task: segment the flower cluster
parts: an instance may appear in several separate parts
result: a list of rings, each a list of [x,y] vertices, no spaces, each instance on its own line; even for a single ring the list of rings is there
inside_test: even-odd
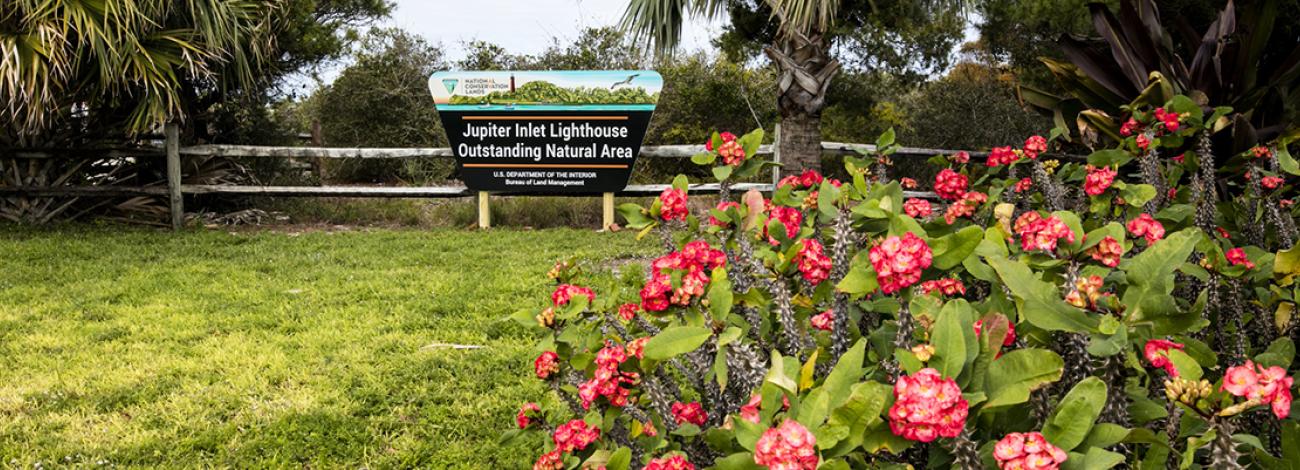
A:
[[[683,402],[676,402],[671,405],[671,413],[676,424],[681,425],[687,423],[699,426],[703,426],[707,420],[707,414],[704,410],[699,402],[681,403]]]
[[[957,218],[972,216],[978,208],[988,200],[987,194],[981,192],[969,191],[958,200],[949,205],[945,213],[944,217],[946,224],[953,224]]]
[[[768,238],[769,244],[774,246],[779,245],[779,241],[768,234],[768,224],[773,220],[780,221],[786,232],[787,237],[793,237],[798,233],[803,220],[802,213],[796,208],[774,205],[768,200],[767,205],[768,218],[763,228],[763,235]]]
[[[816,439],[810,431],[796,421],[792,420],[786,420],[780,426],[766,430],[755,444],[754,453],[754,461],[759,465],[764,466],[772,470],[813,470],[817,467],[819,460],[816,450]]]
[[[823,245],[815,239],[802,239],[800,248],[793,261],[797,264],[798,268],[805,280],[815,286],[829,277],[829,273],[832,263],[829,257],[825,255]]]
[[[725,165],[732,166],[737,166],[744,162],[746,155],[742,145],[737,140],[736,136],[729,132],[725,132],[720,135],[722,143],[717,150],[718,155],[722,158]],[[710,140],[705,147],[712,151],[712,141]]]
[[[1014,150],[1009,146],[1003,147],[996,147],[992,149],[987,161],[987,166],[992,167],[1003,165],[1008,165],[1017,161],[1021,158],[1021,154]]]
[[[900,186],[904,189],[915,189],[920,185],[915,179],[907,177],[899,178]]]
[[[1292,402],[1291,389],[1293,382],[1293,377],[1287,377],[1285,368],[1274,366],[1265,368],[1247,360],[1244,365],[1230,367],[1226,372],[1223,381],[1222,389],[1236,396],[1243,397],[1261,404],[1270,405],[1272,411],[1278,419],[1285,419],[1289,414]]]
[[[1042,153],[1047,151],[1047,142],[1045,138],[1035,134],[1027,139],[1024,144],[1023,151],[1026,156],[1031,159],[1035,159]]]
[[[540,412],[540,407],[537,403],[529,402],[522,405],[516,416],[516,424],[519,429],[526,429],[531,423],[531,415]]]
[[[740,415],[742,419],[752,423],[758,423],[760,420],[760,413],[762,398],[760,394],[755,393],[751,395],[750,401],[740,407]]]
[[[1141,131],[1143,126],[1142,124],[1135,119],[1131,117],[1120,127],[1120,134],[1125,137],[1131,136]]]
[[[1267,147],[1263,146],[1255,146],[1250,149],[1250,152],[1253,157],[1257,159],[1267,159],[1272,157],[1273,153],[1271,149]]]
[[[587,297],[589,303],[595,301],[595,295],[592,289],[569,284],[560,284],[553,292],[551,296],[553,304],[557,307],[567,305],[575,295],[581,295]]]
[[[891,294],[919,282],[923,270],[931,266],[933,259],[932,251],[926,242],[909,231],[901,237],[891,236],[869,249],[869,258],[877,274],[878,282],[884,294]]]
[[[955,163],[960,164],[964,164],[969,162],[970,158],[970,154],[966,151],[958,151],[948,158]]]
[[[1255,264],[1250,260],[1245,252],[1241,247],[1229,249],[1225,254],[1226,260],[1232,265],[1242,265],[1249,269],[1255,268]]]
[[[680,220],[684,221],[688,215],[687,204],[687,193],[683,190],[670,187],[664,190],[659,197],[661,203],[660,216],[665,221]]]
[[[720,138],[724,144],[728,142],[733,142],[737,140],[737,138],[734,134],[730,132],[724,131],[719,134]],[[711,152],[714,151],[714,148],[712,139],[707,139],[705,143],[706,150]]]
[[[895,384],[894,390],[895,402],[889,411],[890,427],[893,434],[911,440],[922,442],[931,442],[940,437],[952,438],[958,436],[964,427],[969,411],[968,403],[961,395],[961,391],[953,380],[943,378],[938,371],[932,368],[925,368],[914,374],[900,376]]]
[[[928,200],[916,198],[910,198],[905,201],[903,208],[905,213],[909,216],[915,218],[922,218],[930,216],[932,213],[932,208]]]
[[[1135,237],[1142,237],[1146,239],[1149,245],[1164,238],[1165,232],[1163,225],[1148,214],[1144,213],[1127,223],[1127,228],[1131,235]]]
[[[1124,251],[1122,244],[1112,236],[1106,236],[1096,245],[1090,251],[1091,257],[1102,264],[1109,267],[1116,267],[1119,263]]]
[[[692,299],[701,295],[709,281],[709,274],[712,270],[725,264],[727,259],[723,251],[711,248],[707,242],[698,240],[686,244],[682,249],[659,258],[652,262],[652,276],[640,292],[642,309],[648,312],[656,312],[665,310],[671,305],[688,305]],[[673,272],[682,272],[679,288],[673,288]]]
[[[1280,177],[1276,176],[1266,176],[1262,178],[1260,182],[1263,187],[1269,189],[1276,189],[1284,183],[1284,179]]]
[[[1091,196],[1095,196],[1103,194],[1113,183],[1118,171],[1111,167],[1094,167],[1090,165],[1087,167],[1088,173],[1085,178],[1084,187],[1085,193]]]
[[[1035,432],[1009,434],[994,445],[994,456],[1001,470],[1025,470],[1030,469],[1057,470],[1063,462],[1067,460],[1068,454],[1062,449],[1048,442],[1041,433]]]
[[[814,170],[809,169],[798,175],[790,175],[783,178],[779,181],[777,187],[792,186],[794,190],[803,189],[809,189],[819,187],[824,178],[821,174]],[[832,180],[832,184],[838,187],[840,184],[838,181]]]
[[[924,294],[928,294],[932,292],[938,292],[945,296],[957,296],[966,294],[966,288],[960,279],[954,278],[941,278],[943,279],[932,280],[921,283],[920,288]]]
[[[625,361],[627,356],[624,348],[607,340],[605,347],[598,351],[595,360],[597,368],[592,378],[578,385],[578,394],[584,409],[588,409],[595,400],[600,397],[605,397],[613,407],[622,407],[627,405],[630,393],[630,389],[623,387],[622,384],[635,385],[640,381],[639,373],[631,372],[621,372],[618,367]]]
[[[1102,292],[1103,284],[1104,280],[1101,276],[1093,275],[1086,277],[1081,277],[1075,281],[1075,289],[1066,295],[1065,301],[1069,304],[1079,308],[1085,308],[1096,309],[1098,300],[1102,297],[1110,294]]]
[[[1162,339],[1153,339],[1147,341],[1144,346],[1144,356],[1151,365],[1153,367],[1163,368],[1171,378],[1178,378],[1179,375],[1174,365],[1168,356],[1168,351],[1172,349],[1182,350],[1185,345],[1171,341]]]
[[[545,351],[538,356],[534,362],[535,373],[538,378],[543,380],[547,379],[553,374],[559,372],[559,355],[552,351]]]
[[[715,209],[720,212],[724,212],[731,208],[740,208],[740,203],[729,201],[722,201],[717,205]],[[726,228],[732,224],[723,222],[711,214],[708,221],[710,225]]]
[[[562,454],[558,451],[553,451],[541,455],[534,465],[532,470],[562,470],[565,468]]]
[[[938,173],[935,178],[934,191],[938,196],[946,200],[953,201],[962,198],[968,190],[968,177],[964,174],[956,172],[951,169],[945,168]]]
[[[587,423],[580,419],[575,419],[557,427],[553,435],[553,440],[556,446],[556,452],[565,453],[584,449],[599,438],[601,432],[599,428],[594,426],[588,426]]]
[[[813,328],[824,331],[829,331],[833,328],[834,311],[829,309],[820,313],[810,317],[810,323]]]
[[[1165,132],[1177,132],[1180,126],[1179,120],[1181,116],[1177,113],[1171,112],[1166,112],[1163,107],[1159,107],[1154,110],[1154,117],[1163,125]]]
[[[678,454],[662,457],[657,459],[653,459],[647,463],[643,470],[695,470],[695,466],[687,460],[685,456]]]
[[[1037,211],[1030,211],[1021,215],[1015,222],[1014,229],[1021,237],[1021,246],[1024,251],[1040,250],[1051,253],[1055,251],[1059,239],[1064,239],[1071,243],[1075,241],[1075,234],[1060,218],[1054,215],[1044,218]]]
[[[626,322],[631,321],[635,318],[637,313],[640,308],[639,304],[633,303],[623,303],[618,310],[618,315],[620,319]]]
[[[1033,187],[1033,182],[1032,178],[1026,177],[1016,182],[1013,188],[1014,192],[1018,193],[1023,192],[1028,190]]]

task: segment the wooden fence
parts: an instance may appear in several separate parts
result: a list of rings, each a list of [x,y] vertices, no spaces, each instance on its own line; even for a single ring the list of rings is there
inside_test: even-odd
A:
[[[333,158],[385,159],[422,158],[454,158],[450,148],[367,148],[281,147],[238,145],[214,145],[180,146],[177,126],[169,123],[164,130],[164,146],[158,150],[128,150],[106,149],[96,152],[102,158],[136,158],[166,156],[167,186],[0,186],[0,195],[17,195],[41,197],[78,197],[167,196],[173,228],[180,229],[183,224],[183,195],[220,194],[279,197],[461,198],[477,196],[479,200],[479,225],[484,228],[490,227],[489,193],[451,186],[409,187],[199,185],[181,183],[181,159],[187,157],[296,158],[306,159]],[[704,151],[703,145],[642,146],[640,156],[644,158],[687,158]],[[869,144],[822,142],[822,151],[834,154],[857,154],[859,150],[874,152],[876,146]],[[665,184],[639,184],[629,186],[616,194],[624,196],[656,196],[671,185]],[[924,158],[956,152],[948,150],[902,147],[895,152],[894,157]],[[42,151],[0,150],[0,157],[25,159],[58,158],[55,154]],[[774,168],[771,183],[738,183],[731,187],[737,191],[759,190],[766,193],[773,190],[779,177]],[[603,193],[603,229],[614,223],[614,193]],[[693,184],[688,190],[693,193],[717,193],[719,184]],[[774,161],[781,162],[774,146],[765,145],[757,153],[761,155],[774,155]],[[910,197],[934,198],[933,192],[904,191]],[[969,151],[973,158],[987,157],[987,152]],[[491,193],[505,196],[531,194],[524,192]]]

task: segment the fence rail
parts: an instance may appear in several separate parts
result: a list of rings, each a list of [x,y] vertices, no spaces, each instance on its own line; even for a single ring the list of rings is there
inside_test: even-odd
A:
[[[332,159],[379,159],[454,158],[451,148],[282,147],[243,145],[200,145],[180,147],[175,124],[165,127],[163,145],[157,148],[129,149],[110,148],[53,150],[41,149],[0,149],[0,158],[31,159],[66,158],[122,158],[165,157],[167,161],[167,184],[132,186],[0,186],[0,196],[65,197],[98,197],[153,196],[167,197],[174,227],[179,229],[183,221],[183,195],[216,194],[286,197],[460,198],[479,195],[480,225],[486,226],[488,194],[456,186],[400,187],[354,186],[266,186],[181,184],[181,157],[210,157]],[[703,145],[642,146],[640,156],[652,158],[687,158],[706,150]],[[822,151],[834,154],[851,154],[876,151],[876,145],[838,142],[821,142]],[[670,186],[663,184],[629,185],[616,195],[631,196],[657,195]],[[949,150],[903,147],[896,150],[895,157],[922,158],[953,153]],[[775,188],[777,174],[774,169],[772,183],[739,183],[732,186],[733,190],[770,192]],[[613,193],[604,193],[604,228],[613,223]],[[689,187],[691,193],[716,193],[721,190],[719,184],[696,184]],[[775,155],[775,161],[781,161],[775,145],[762,145],[758,151],[758,155]],[[933,192],[904,191],[908,197],[934,198]],[[987,152],[969,151],[973,158],[987,158]],[[538,193],[520,192],[502,192],[498,195],[525,195]],[[590,196],[595,194],[564,194],[556,196]]]

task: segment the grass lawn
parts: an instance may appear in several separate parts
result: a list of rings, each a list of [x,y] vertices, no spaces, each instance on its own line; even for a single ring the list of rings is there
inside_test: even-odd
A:
[[[116,228],[0,229],[0,466],[92,466],[345,467],[521,468],[536,458],[527,446],[497,448],[497,437],[511,426],[518,404],[543,397],[543,386],[531,376],[532,338],[522,327],[499,320],[519,308],[541,306],[551,287],[545,274],[555,261],[573,254],[592,260],[652,253],[657,242],[636,242],[630,233],[600,234],[589,230],[393,231],[287,233],[165,232]],[[483,345],[479,350],[421,349],[434,342]]]

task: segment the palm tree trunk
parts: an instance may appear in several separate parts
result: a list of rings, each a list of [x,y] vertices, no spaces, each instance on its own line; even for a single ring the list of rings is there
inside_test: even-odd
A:
[[[806,35],[795,33],[783,35],[763,50],[778,68],[778,110],[781,116],[780,149],[784,165],[782,175],[798,174],[807,169],[821,169],[820,122],[821,113],[826,104],[826,94],[832,78],[841,65],[830,54],[830,40],[825,34],[815,33]]]

